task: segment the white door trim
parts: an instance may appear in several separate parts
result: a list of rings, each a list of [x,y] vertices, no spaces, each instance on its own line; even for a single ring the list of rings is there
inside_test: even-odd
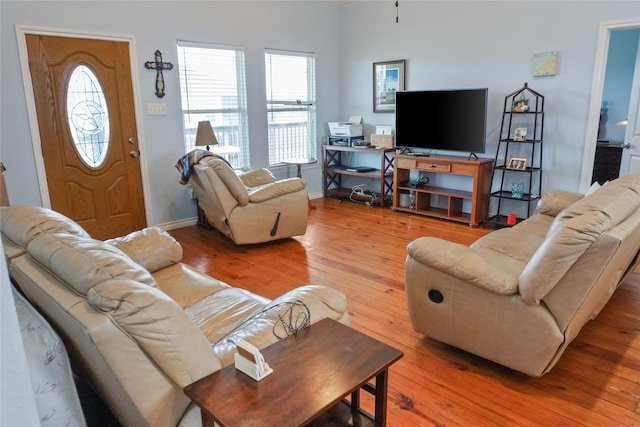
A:
[[[16,25],[16,35],[30,130],[42,205],[47,208],[51,207],[50,197],[43,159],[32,80],[29,69],[26,39],[27,34],[116,41],[128,43],[130,58],[134,107],[136,116],[136,124],[140,150],[143,154],[140,158],[140,162],[146,221],[148,225],[152,225],[151,203],[148,174],[148,167],[144,153],[146,153],[144,133],[142,120],[143,112],[141,105],[141,101],[135,42],[134,36],[116,34],[59,29],[35,26],[21,25]]]
[[[595,156],[595,152],[597,141],[604,82],[610,38],[611,32],[615,30],[631,29],[640,27],[640,19],[609,22],[604,22],[600,24],[594,67],[594,74],[591,93],[591,97],[587,120],[586,139],[584,146],[581,176],[579,191],[584,192],[590,187]]]

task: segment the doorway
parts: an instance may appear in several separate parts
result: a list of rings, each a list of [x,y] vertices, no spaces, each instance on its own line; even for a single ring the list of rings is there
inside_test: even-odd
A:
[[[611,34],[616,31],[635,29],[640,28],[640,20],[630,20],[604,24],[600,25],[596,55],[589,113],[587,124],[586,140],[584,145],[582,169],[580,183],[580,191],[585,192],[591,184],[594,163],[597,143],[598,142],[603,94],[606,72],[608,55],[611,39]],[[640,76],[636,71],[631,97],[632,101],[638,102],[638,83]],[[637,124],[635,118],[637,114],[631,117],[633,111],[629,111],[629,127],[632,123]],[[625,158],[629,157],[629,150],[625,148],[624,153]],[[633,147],[640,153],[640,147]],[[627,174],[622,169],[620,174]],[[638,59],[636,62],[636,70],[637,70]],[[626,137],[624,141],[628,141]]]
[[[25,95],[28,102],[33,102],[29,114],[36,160],[42,160],[37,171],[44,205],[75,220],[96,239],[104,239],[123,235],[146,226],[147,220],[143,167],[139,155],[141,150],[134,96],[131,40],[107,40],[79,34],[44,34],[24,28],[23,38],[18,35],[18,42],[24,41],[23,74],[25,78]]]

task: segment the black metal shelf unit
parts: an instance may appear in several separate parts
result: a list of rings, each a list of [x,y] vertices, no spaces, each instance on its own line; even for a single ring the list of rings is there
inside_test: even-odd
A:
[[[526,203],[526,214],[525,218],[519,217],[516,222],[528,218],[531,214],[542,192],[542,168],[544,113],[544,96],[530,88],[526,82],[523,87],[509,94],[505,98],[500,132],[492,176],[492,188],[490,196],[494,203],[496,213],[488,218],[488,222],[500,226],[513,225],[507,223],[507,214],[519,204]],[[521,213],[525,210],[521,208],[516,210]]]

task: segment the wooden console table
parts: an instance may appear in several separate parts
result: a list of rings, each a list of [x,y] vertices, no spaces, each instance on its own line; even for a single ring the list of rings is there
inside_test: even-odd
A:
[[[467,223],[472,227],[476,227],[488,217],[489,200],[493,163],[493,159],[468,159],[463,157],[447,156],[414,156],[406,154],[399,154],[394,156],[393,202],[392,209]],[[472,191],[464,191],[456,189],[410,183],[410,170],[417,170],[426,174],[441,174],[458,175],[472,177],[473,181]],[[400,192],[415,192],[415,207],[400,207]],[[447,208],[436,207],[432,202],[432,196],[442,196],[447,198]],[[470,200],[471,204],[470,214],[462,211],[463,200]]]
[[[213,426],[215,422],[222,427],[263,425],[267,426],[336,425],[386,425],[387,386],[388,368],[402,357],[403,353],[334,320],[325,319],[260,351],[274,372],[258,382],[230,365],[186,387],[184,391],[202,410],[203,426]],[[359,408],[359,392],[361,388],[375,395],[375,413],[373,417]],[[349,404],[341,400],[350,394],[351,399]],[[344,424],[345,420],[353,419],[353,424]],[[368,383],[375,377],[375,385]]]

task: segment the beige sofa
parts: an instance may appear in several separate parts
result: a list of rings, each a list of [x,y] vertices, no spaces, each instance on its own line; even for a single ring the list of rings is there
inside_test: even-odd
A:
[[[199,273],[181,262],[182,248],[168,233],[153,227],[105,242],[92,239],[78,224],[55,212],[32,206],[14,206],[0,210],[3,246],[11,278],[32,304],[38,308],[59,333],[76,362],[74,368],[87,378],[123,426],[201,426],[200,410],[183,394],[183,387],[233,362],[236,341],[242,338],[262,349],[286,334],[277,319],[282,310],[295,309],[304,314],[309,310],[311,324],[327,316],[345,323],[349,322],[344,295],[328,287],[313,285],[299,287],[272,301]]]
[[[203,159],[195,165],[189,181],[198,200],[198,206],[204,213],[210,225],[231,239],[237,244],[250,244],[261,243],[304,234],[306,230],[308,218],[308,195],[306,189],[306,182],[300,178],[290,178],[277,181],[268,169],[259,169],[241,174],[237,174],[221,159],[211,156]]]
[[[632,175],[609,183],[588,196],[557,190],[542,197],[537,214],[511,228],[499,229],[479,239],[469,247],[430,237],[419,238],[409,244],[405,268],[406,291],[410,317],[414,329],[428,336],[532,376],[541,376],[550,370],[587,321],[594,318],[608,301],[625,275],[637,265],[640,243],[640,175]]]

